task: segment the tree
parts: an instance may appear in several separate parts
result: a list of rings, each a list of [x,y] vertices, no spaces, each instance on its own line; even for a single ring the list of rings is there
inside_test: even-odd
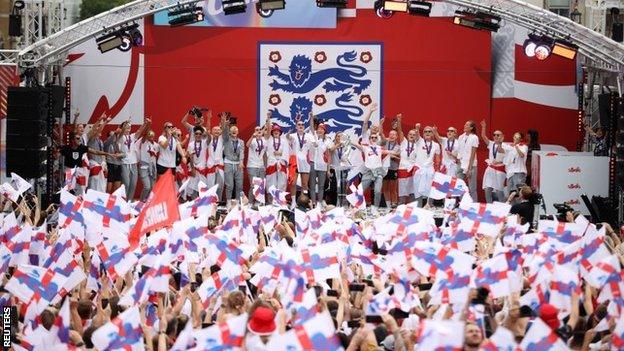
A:
[[[104,12],[121,5],[128,3],[133,0],[83,0],[81,5],[80,12],[80,16],[81,20],[94,16],[100,13]]]

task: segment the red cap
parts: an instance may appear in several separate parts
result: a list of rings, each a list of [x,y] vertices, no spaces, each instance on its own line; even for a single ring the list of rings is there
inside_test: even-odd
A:
[[[559,322],[558,316],[559,310],[551,304],[543,304],[539,310],[539,316],[553,331],[558,329],[560,325],[560,320]]]
[[[275,315],[274,311],[270,308],[261,306],[255,309],[247,325],[248,330],[253,333],[259,335],[269,335],[273,333],[276,329],[275,319]]]
[[[327,131],[327,125],[324,123],[320,123],[317,128],[322,128],[326,133]]]
[[[271,131],[273,132],[274,131],[279,131],[281,133],[282,131],[279,125],[277,124],[273,124]]]

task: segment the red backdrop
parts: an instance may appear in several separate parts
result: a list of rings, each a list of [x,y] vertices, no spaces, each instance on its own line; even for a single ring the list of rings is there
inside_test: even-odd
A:
[[[384,42],[383,112],[387,117],[402,112],[406,128],[420,121],[423,125],[435,124],[442,128],[452,125],[460,129],[465,121],[487,119],[492,128],[502,129],[510,139],[513,132],[536,128],[541,132],[543,143],[559,144],[573,149],[577,140],[575,111],[553,108],[526,102],[516,99],[491,99],[491,33],[454,25],[450,18],[423,18],[405,15],[398,15],[389,20],[378,19],[372,11],[359,11],[356,18],[339,19],[337,29],[287,29],[182,27],[153,26],[146,20],[145,73],[145,114],[153,117],[158,133],[164,121],[169,120],[177,124],[186,110],[193,105],[207,106],[216,111],[231,111],[238,119],[243,137],[247,137],[256,123],[257,100],[257,45],[259,41],[317,42],[322,41],[349,42]],[[560,85],[574,84],[574,62],[553,57],[543,63],[516,53],[516,79],[530,82]],[[483,146],[480,151],[480,159],[486,158]]]

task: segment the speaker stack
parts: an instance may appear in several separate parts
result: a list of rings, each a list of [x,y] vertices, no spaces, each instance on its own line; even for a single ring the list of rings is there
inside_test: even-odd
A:
[[[46,166],[47,127],[48,109],[48,96],[47,89],[36,87],[9,87],[7,94],[6,162],[7,177],[12,171],[24,178],[40,178],[45,174]]]

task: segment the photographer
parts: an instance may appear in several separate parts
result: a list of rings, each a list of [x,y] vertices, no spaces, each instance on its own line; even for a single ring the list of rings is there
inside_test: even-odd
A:
[[[518,214],[521,219],[521,224],[529,223],[531,227],[532,225],[534,214],[534,202],[532,201],[534,196],[533,190],[528,186],[525,185],[520,187],[519,189],[511,192],[508,198],[507,203],[511,204],[514,199],[518,196],[520,197],[520,202],[513,205],[510,210],[510,214]]]

